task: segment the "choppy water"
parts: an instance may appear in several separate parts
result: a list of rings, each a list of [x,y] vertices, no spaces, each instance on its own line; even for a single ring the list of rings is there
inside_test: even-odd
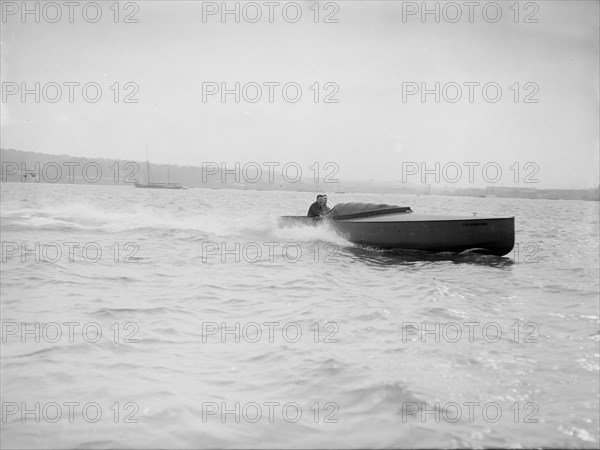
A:
[[[2,447],[113,448],[308,447],[599,447],[599,272],[598,203],[592,202],[381,195],[329,194],[330,205],[346,201],[370,201],[411,206],[417,212],[515,215],[518,247],[507,257],[441,255],[435,258],[357,248],[324,227],[278,229],[277,214],[304,214],[314,197],[305,193],[208,190],[165,191],[118,187],[4,184],[2,188]]]

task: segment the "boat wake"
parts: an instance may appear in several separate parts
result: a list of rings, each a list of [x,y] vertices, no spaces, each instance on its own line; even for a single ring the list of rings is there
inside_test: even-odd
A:
[[[354,247],[354,245],[335,232],[335,231],[329,223],[325,222],[320,223],[314,226],[309,226],[303,225],[280,227],[277,222],[276,217],[272,217],[271,226],[270,237],[280,242],[310,243],[311,242],[328,242],[343,247]]]

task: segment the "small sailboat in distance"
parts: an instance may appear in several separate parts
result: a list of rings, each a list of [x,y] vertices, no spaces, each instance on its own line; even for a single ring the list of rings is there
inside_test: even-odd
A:
[[[146,150],[146,157],[147,155],[146,164],[146,183],[135,183],[135,187],[138,188],[164,189],[183,189],[183,186],[177,183],[173,183],[169,182],[169,165],[167,168],[168,172],[167,177],[167,183],[159,182],[151,182],[151,173],[149,160],[148,156],[148,152]]]

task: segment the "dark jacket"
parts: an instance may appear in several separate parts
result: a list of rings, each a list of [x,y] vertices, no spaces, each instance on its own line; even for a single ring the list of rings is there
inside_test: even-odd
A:
[[[317,202],[314,202],[310,207],[307,214],[308,217],[320,217],[324,212],[321,207]]]

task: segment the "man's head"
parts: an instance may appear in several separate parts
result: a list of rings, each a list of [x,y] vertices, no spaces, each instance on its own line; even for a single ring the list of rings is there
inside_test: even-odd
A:
[[[323,195],[321,195],[321,200],[323,205],[326,205],[327,203],[327,195],[325,194]]]
[[[322,204],[322,199],[323,195],[319,194],[318,196],[317,194],[316,201],[318,204]]]

